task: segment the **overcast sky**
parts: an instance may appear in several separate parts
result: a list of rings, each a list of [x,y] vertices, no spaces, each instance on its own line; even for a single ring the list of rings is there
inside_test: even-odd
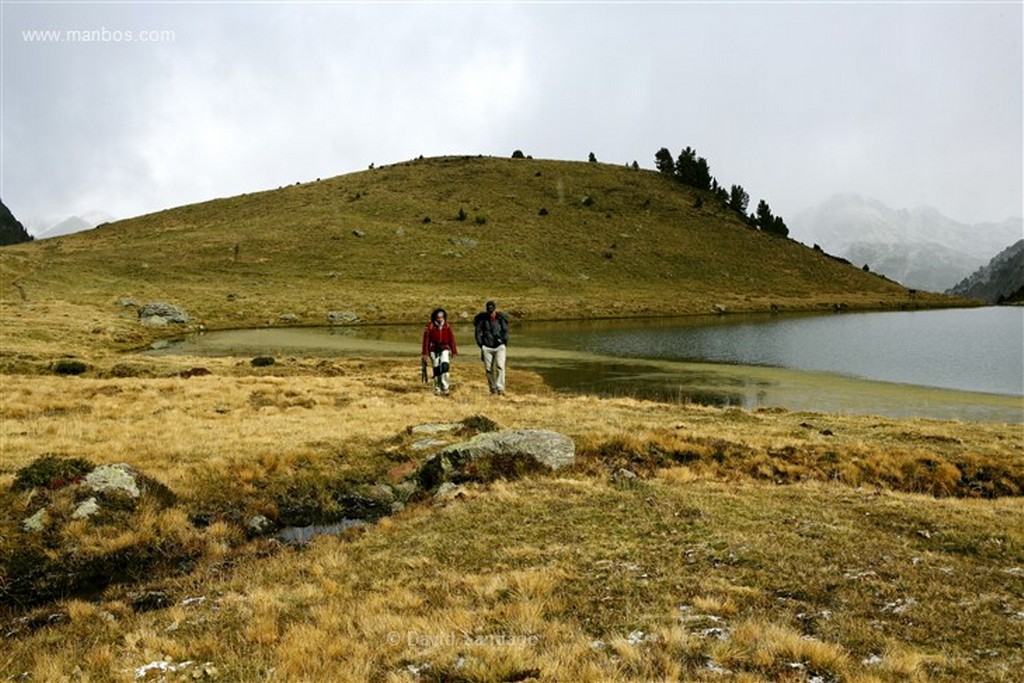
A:
[[[508,157],[515,148],[538,158],[632,162],[651,169],[657,149],[695,147],[722,185],[739,184],[785,218],[840,193],[860,193],[898,209],[928,205],[961,222],[999,221],[1022,213],[1022,2],[996,3],[501,3],[49,3],[2,0],[2,146],[0,198],[35,233],[70,215],[99,211],[121,218],[194,202],[346,173],[424,155],[479,154]]]

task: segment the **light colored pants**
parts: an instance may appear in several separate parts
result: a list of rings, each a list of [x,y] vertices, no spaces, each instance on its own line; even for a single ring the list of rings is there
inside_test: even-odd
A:
[[[492,393],[503,393],[505,389],[506,346],[503,344],[494,348],[483,346],[481,349],[481,356],[488,382],[489,388]]]
[[[439,352],[430,352],[429,356],[432,363],[435,391],[439,393],[443,392],[447,393],[450,388],[449,374],[450,366],[450,350],[443,350]]]

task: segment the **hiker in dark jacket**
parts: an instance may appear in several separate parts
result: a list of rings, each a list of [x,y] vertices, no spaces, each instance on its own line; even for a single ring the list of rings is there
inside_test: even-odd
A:
[[[453,331],[447,321],[446,311],[442,308],[437,308],[432,312],[430,321],[424,329],[422,347],[422,356],[423,362],[430,361],[433,368],[434,388],[435,394],[449,394],[450,390],[449,374],[451,357],[457,355],[457,347]]]
[[[475,340],[481,351],[481,355],[489,387],[491,393],[501,395],[505,393],[505,369],[507,352],[506,347],[508,339],[508,318],[504,313],[497,311],[495,301],[487,301],[485,311],[476,315],[474,319]]]

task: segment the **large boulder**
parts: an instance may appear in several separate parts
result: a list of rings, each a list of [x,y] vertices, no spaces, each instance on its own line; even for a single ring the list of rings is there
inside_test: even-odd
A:
[[[162,302],[152,302],[146,304],[139,309],[138,314],[140,321],[147,326],[165,326],[171,323],[180,324],[189,323],[192,319],[183,309],[168,303]]]
[[[571,438],[553,431],[532,429],[522,429],[486,433],[478,435],[467,441],[449,446],[430,457],[417,471],[416,477],[421,488],[430,492],[445,482],[488,481],[504,478],[510,479],[534,472],[551,472],[573,464],[575,457],[575,445]]]

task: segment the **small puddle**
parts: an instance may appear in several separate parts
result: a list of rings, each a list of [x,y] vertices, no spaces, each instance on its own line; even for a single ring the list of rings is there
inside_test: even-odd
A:
[[[282,529],[275,534],[275,538],[287,544],[304,545],[316,536],[325,535],[337,535],[350,528],[367,525],[368,521],[357,519],[345,519],[336,523],[321,525],[312,525],[300,527],[293,526]]]

